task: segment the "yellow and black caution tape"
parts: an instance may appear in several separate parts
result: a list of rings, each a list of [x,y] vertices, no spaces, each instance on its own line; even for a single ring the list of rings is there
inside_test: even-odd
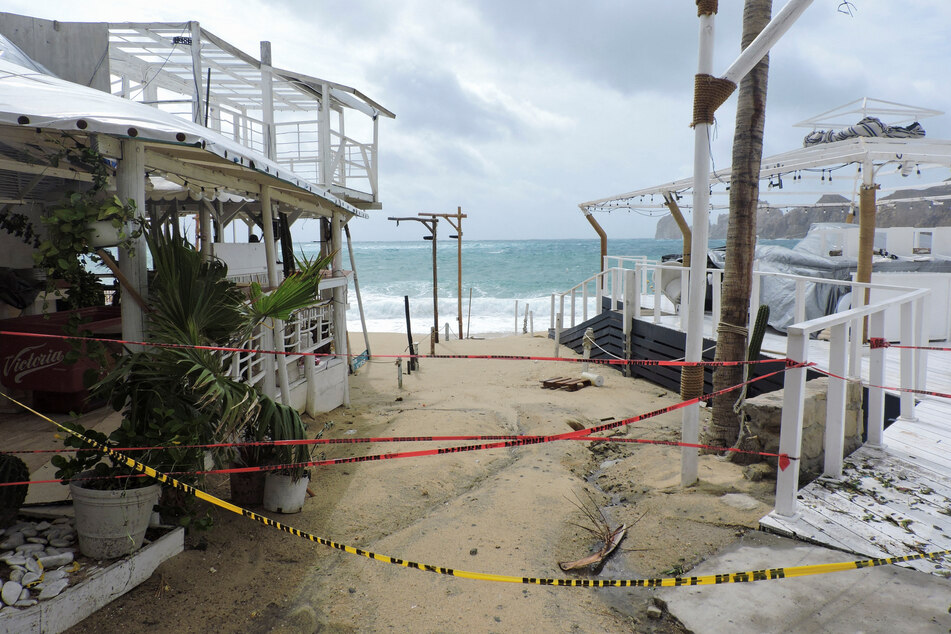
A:
[[[429,572],[461,578],[486,581],[550,586],[598,588],[615,587],[671,587],[753,582],[824,574],[886,565],[922,559],[938,559],[951,554],[951,550],[894,557],[801,566],[774,568],[750,571],[698,576],[636,579],[588,579],[524,577],[473,572],[409,561],[342,544],[292,527],[238,506],[175,479],[104,445],[88,438],[21,403],[6,394],[2,394],[7,399],[120,461],[133,470],[234,513],[247,517],[263,524],[319,544],[378,561]]]

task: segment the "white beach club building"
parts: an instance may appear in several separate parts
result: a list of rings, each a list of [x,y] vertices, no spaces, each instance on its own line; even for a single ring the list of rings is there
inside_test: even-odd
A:
[[[193,230],[200,251],[228,263],[230,276],[239,284],[258,280],[265,288],[277,286],[294,254],[290,230],[297,220],[312,219],[319,221],[321,254],[336,254],[313,306],[297,313],[274,330],[263,328],[232,363],[234,376],[261,386],[265,392],[312,414],[349,403],[346,319],[348,284],[354,273],[344,265],[346,223],[382,207],[378,183],[379,120],[395,115],[354,88],[271,66],[270,42],[261,42],[260,59],[239,50],[195,23],[63,23],[0,12],[0,204],[3,214],[21,214],[39,228],[41,215],[63,194],[93,180],[93,175],[73,165],[56,163],[64,148],[92,148],[110,163],[109,188],[123,200],[131,199],[145,220],[155,227],[168,222]],[[33,248],[7,232],[0,232],[0,267],[26,275],[33,266]],[[146,260],[118,250],[118,269],[123,289],[147,296]],[[133,301],[121,303],[121,337],[129,342],[143,340],[145,327],[142,308]],[[38,313],[50,298],[41,296],[21,308],[0,302],[3,319]],[[256,354],[254,348],[291,353],[280,357]],[[337,356],[300,356],[313,351]],[[136,252],[145,254],[144,238]]]

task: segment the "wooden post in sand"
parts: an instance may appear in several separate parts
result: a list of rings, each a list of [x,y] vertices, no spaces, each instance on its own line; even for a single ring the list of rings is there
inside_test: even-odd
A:
[[[461,297],[462,265],[462,239],[463,235],[462,226],[462,219],[467,218],[467,215],[462,213],[460,205],[455,214],[420,213],[419,216],[426,216],[435,219],[440,218],[444,219],[456,230],[456,234],[449,235],[450,239],[457,239],[457,309],[459,333],[459,339],[463,338],[462,302]]]

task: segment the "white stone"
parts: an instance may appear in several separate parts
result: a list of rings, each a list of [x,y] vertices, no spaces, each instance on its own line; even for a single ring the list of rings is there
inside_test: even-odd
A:
[[[16,547],[16,552],[22,554],[31,553],[40,551],[44,550],[44,546],[40,544],[32,543],[26,543]]]
[[[61,579],[67,578],[69,573],[65,570],[61,568],[49,571],[45,571],[43,575],[43,580],[48,583],[54,581]]]
[[[22,534],[26,537],[35,537],[38,533],[36,529],[32,525],[28,525],[21,530]]]
[[[14,549],[24,544],[25,542],[25,536],[19,532],[12,532],[0,545],[0,549]]]
[[[67,587],[69,583],[67,579],[61,579],[45,585],[44,589],[40,592],[39,599],[42,600],[52,598],[58,595]]]
[[[32,607],[38,603],[38,601],[34,599],[28,599],[26,600],[21,600],[16,602],[13,606],[20,608]]]
[[[16,554],[1,558],[4,562],[11,566],[26,566],[27,556],[22,554]]]
[[[66,548],[72,543],[73,539],[71,538],[58,537],[56,538],[52,538],[49,540],[49,544],[54,547],[59,548]]]
[[[26,563],[26,567],[27,571],[42,574],[43,568],[41,563],[35,559],[29,558]]]
[[[28,572],[23,575],[21,579],[17,580],[22,586],[29,587],[43,579],[43,575],[39,573],[32,572]]]
[[[27,588],[23,588],[19,596],[19,601],[28,600],[31,596],[30,592]]]
[[[23,587],[19,583],[12,581],[7,581],[0,589],[0,598],[4,604],[13,605],[18,600]]]
[[[28,537],[26,540],[27,542],[35,544],[39,544],[45,546],[48,542],[47,538],[36,536],[38,537]]]
[[[720,497],[720,500],[727,505],[740,510],[753,510],[762,504],[760,502],[748,495],[740,493],[729,493]]]
[[[17,582],[20,582],[26,573],[24,569],[17,567],[11,569],[9,576],[9,580]]]
[[[52,555],[39,558],[38,562],[42,565],[44,569],[67,565],[73,561],[73,555],[70,551],[65,553]]]

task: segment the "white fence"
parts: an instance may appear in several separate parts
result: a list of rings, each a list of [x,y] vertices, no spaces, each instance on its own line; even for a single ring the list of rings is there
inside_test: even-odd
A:
[[[926,352],[914,349],[927,343],[928,318],[924,303],[931,290],[790,275],[754,271],[751,297],[750,324],[760,303],[760,289],[763,276],[783,277],[795,280],[794,323],[786,329],[787,358],[802,365],[813,361],[834,376],[829,377],[824,453],[824,476],[841,478],[843,462],[846,383],[859,380],[869,389],[867,444],[881,447],[884,427],[885,347],[869,347],[865,361],[866,322],[868,339],[885,339],[886,330],[900,333],[900,351],[898,385],[900,389],[900,417],[909,420],[914,419],[914,390],[925,386]],[[602,298],[609,298],[608,308],[615,311],[623,302],[625,335],[630,327],[631,317],[640,317],[643,298],[653,296],[653,306],[660,306],[661,284],[645,284],[649,273],[652,280],[660,280],[665,270],[668,276],[680,276],[682,299],[680,306],[681,329],[685,329],[689,268],[637,260],[632,269],[614,266],[551,298],[552,322],[557,350],[563,328],[588,320],[588,297],[597,297],[595,315],[604,311]],[[806,367],[789,368],[785,375],[779,452],[795,458],[801,455]],[[845,285],[851,289],[854,308],[806,321],[806,291],[809,284]],[[800,460],[794,459],[788,467],[778,473],[775,506],[777,514],[788,516],[796,515]],[[712,315],[719,315],[723,270],[707,269],[712,289]],[[809,346],[814,336],[826,329],[830,335],[827,353],[823,345]],[[872,303],[863,307],[865,288],[871,289]],[[661,310],[654,310],[653,322],[661,322]],[[889,328],[887,321],[897,319],[898,324]],[[581,296],[581,310],[575,300]]]

